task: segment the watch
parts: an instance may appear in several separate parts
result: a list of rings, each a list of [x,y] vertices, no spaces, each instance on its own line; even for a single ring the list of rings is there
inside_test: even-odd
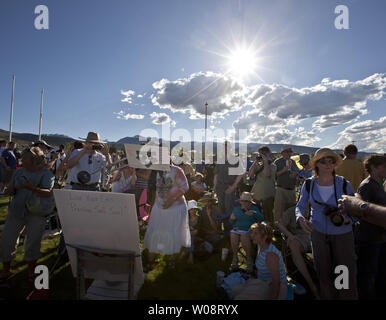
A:
[[[363,218],[365,214],[365,211],[368,207],[367,203],[363,202],[359,205],[359,206],[361,213],[361,218]]]

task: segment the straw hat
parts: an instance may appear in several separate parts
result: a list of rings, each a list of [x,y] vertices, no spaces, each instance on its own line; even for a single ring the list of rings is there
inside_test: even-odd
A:
[[[317,150],[314,156],[310,161],[310,166],[315,169],[316,163],[321,159],[325,157],[330,157],[334,158],[336,162],[334,166],[337,167],[342,163],[342,158],[337,154],[335,152],[328,148],[322,148]]]
[[[256,204],[253,199],[252,194],[248,192],[243,192],[241,195],[240,199],[237,200],[237,202],[244,201],[248,201],[252,203],[252,204]]]
[[[203,197],[198,200],[198,202],[206,202],[211,201],[216,202],[218,201],[217,197],[214,193],[210,192],[206,192],[203,196]]]
[[[197,206],[197,201],[193,200],[192,200],[188,201],[188,203],[187,210],[189,211],[191,209],[197,209],[202,210],[202,208]]]
[[[37,141],[32,145],[35,146],[43,145],[50,149],[53,149],[54,147],[50,145],[44,140],[39,140]]]
[[[100,137],[98,133],[93,132],[89,132],[86,139],[78,137],[80,138],[78,139],[85,140],[86,142],[97,143],[105,143],[104,141],[100,140]]]

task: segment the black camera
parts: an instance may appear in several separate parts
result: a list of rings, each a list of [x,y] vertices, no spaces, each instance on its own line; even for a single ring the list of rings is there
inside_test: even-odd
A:
[[[257,154],[255,160],[258,162],[262,162],[263,160],[263,158],[261,154]]]
[[[347,223],[347,222],[345,223],[345,220],[343,216],[339,211],[339,210],[337,207],[327,206],[324,211],[324,214],[329,217],[331,222],[336,226],[338,227],[343,225],[343,223],[348,224]]]
[[[103,147],[102,145],[98,144],[99,145],[94,145],[93,144],[92,149],[97,151],[101,151]]]

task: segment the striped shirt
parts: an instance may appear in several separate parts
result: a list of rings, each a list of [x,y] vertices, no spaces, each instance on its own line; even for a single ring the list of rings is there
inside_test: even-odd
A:
[[[279,256],[279,264],[280,282],[286,283],[287,282],[285,265],[281,254],[279,250],[271,243],[267,249],[262,252],[260,252],[260,248],[258,248],[258,255],[256,259],[256,265],[258,273],[257,279],[262,280],[272,280],[271,272],[270,271],[266,264],[266,257],[267,253],[272,252]]]

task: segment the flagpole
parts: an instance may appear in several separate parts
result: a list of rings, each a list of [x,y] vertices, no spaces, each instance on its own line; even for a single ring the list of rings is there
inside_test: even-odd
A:
[[[208,103],[206,103],[205,106],[206,107],[205,110],[205,143],[206,145],[207,135],[207,113]]]
[[[40,113],[39,131],[39,136],[38,140],[41,140],[41,136],[42,124],[42,115],[43,105],[43,101],[44,89],[42,89],[41,94],[41,98]]]
[[[205,162],[206,160],[206,150],[207,134],[207,112],[208,104],[206,101],[205,108],[205,137],[204,148]]]
[[[10,119],[9,136],[9,142],[13,141],[12,140],[12,129],[13,115],[14,97],[15,78],[15,75],[13,75],[12,84],[12,89],[11,104]]]

